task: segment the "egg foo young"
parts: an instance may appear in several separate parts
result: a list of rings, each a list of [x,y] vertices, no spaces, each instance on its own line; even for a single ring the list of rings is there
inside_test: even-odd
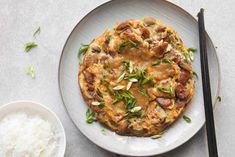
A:
[[[162,132],[178,118],[184,111],[187,105],[192,98],[194,93],[194,88],[193,71],[191,66],[192,60],[192,49],[187,49],[178,35],[173,29],[150,17],[145,17],[143,20],[133,19],[120,22],[115,25],[113,30],[107,30],[88,45],[84,45],[80,50],[84,57],[79,69],[78,80],[82,94],[90,109],[89,113],[94,117],[89,122],[96,120],[100,122],[112,130],[121,135],[138,136],[150,136],[158,134]]]

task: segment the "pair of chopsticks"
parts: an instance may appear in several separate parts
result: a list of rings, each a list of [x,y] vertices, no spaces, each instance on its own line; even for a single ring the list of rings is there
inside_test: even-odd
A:
[[[200,12],[198,13],[198,17],[199,37],[200,47],[201,67],[202,79],[203,89],[204,105],[205,111],[206,123],[207,139],[208,143],[209,157],[218,157],[217,146],[216,141],[216,137],[214,123],[213,109],[212,102],[211,94],[210,81],[208,66],[207,48],[206,45],[206,38],[204,22],[204,10],[200,8]]]

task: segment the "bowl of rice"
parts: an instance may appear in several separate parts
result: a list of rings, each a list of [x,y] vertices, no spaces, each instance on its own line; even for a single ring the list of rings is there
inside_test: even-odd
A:
[[[49,109],[43,105],[35,102],[29,101],[16,101],[7,104],[0,107],[0,156],[3,157],[63,157],[65,152],[66,144],[66,139],[64,129],[61,122],[54,112]]]

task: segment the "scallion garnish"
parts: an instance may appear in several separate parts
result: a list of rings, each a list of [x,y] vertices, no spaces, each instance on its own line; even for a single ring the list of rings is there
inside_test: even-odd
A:
[[[98,89],[100,88],[97,88],[96,92],[102,99],[103,97],[103,93]]]
[[[129,72],[132,73],[133,71],[133,62],[131,61],[129,61]]]
[[[169,95],[175,96],[175,91],[173,87],[171,86],[167,88],[162,87],[158,87],[158,90],[164,93],[171,94]]]
[[[105,106],[105,104],[106,103],[102,102],[95,101],[91,103],[92,105],[97,106]]]
[[[142,109],[141,106],[137,106],[133,108],[129,111],[132,113],[135,113],[140,111]]]
[[[193,53],[197,51],[197,50],[198,49],[194,48],[191,47],[186,50],[189,52],[193,52]]]
[[[132,78],[128,80],[131,82],[137,82],[139,81],[135,78]]]
[[[39,26],[35,32],[34,31],[33,37],[36,37],[34,36],[39,35],[41,31],[40,27]]]
[[[129,81],[127,85],[126,90],[129,90],[132,85],[133,82]]]
[[[37,43],[33,42],[29,42],[25,44],[25,52],[28,52],[33,48],[38,46]]]
[[[87,51],[89,47],[89,45],[83,44],[81,44],[81,47],[79,49],[79,54],[82,55],[80,54],[84,55]]]
[[[123,42],[119,45],[118,50],[118,52],[120,52],[125,48],[123,47],[129,46],[129,45],[134,47],[137,48],[138,48],[138,44],[134,42],[131,40],[127,40]]]
[[[142,82],[145,78],[145,67],[141,66],[140,67],[136,67],[134,71],[136,72],[134,74],[130,74],[126,75],[127,80],[128,79],[132,79],[133,78],[137,79],[140,84],[142,84]]]
[[[188,123],[191,123],[191,118],[185,115],[183,115],[183,119]]]
[[[106,132],[104,128],[100,128],[101,133],[104,135],[106,135]]]
[[[140,117],[141,119],[145,117],[145,113],[142,109],[140,112]]]
[[[125,70],[119,77],[117,80],[117,83],[121,82],[124,78],[126,74]]]
[[[89,49],[90,45],[94,40],[92,40],[90,44],[81,44],[81,47],[79,48],[78,55],[77,55],[79,59],[79,63],[81,64],[83,59],[83,57],[87,51]]]
[[[120,90],[125,88],[125,86],[121,85],[117,85],[119,86],[116,86],[112,89],[115,90]]]
[[[162,62],[171,64],[172,62],[172,60],[170,58],[166,57],[162,59]]]
[[[144,84],[151,83],[153,79],[153,77],[152,76],[148,76],[143,80],[142,84]]]
[[[192,73],[197,79],[198,77],[198,76],[196,72],[194,71],[192,71]]]
[[[221,100],[221,96],[218,96],[217,99],[220,103],[222,99]]]
[[[94,111],[93,113],[91,109],[87,109],[86,114],[86,121],[89,125],[90,124],[96,121],[95,115]]]
[[[25,70],[26,74],[32,76],[30,77],[35,78],[35,70],[33,66],[29,66],[25,68]]]
[[[192,52],[188,51],[190,52],[187,52],[183,53],[184,59],[184,60],[188,62],[192,62],[194,60]]]
[[[152,139],[158,139],[162,137],[160,136],[162,135],[159,134],[151,136]]]
[[[156,60],[152,62],[152,66],[155,66],[160,64],[162,62],[160,60]]]

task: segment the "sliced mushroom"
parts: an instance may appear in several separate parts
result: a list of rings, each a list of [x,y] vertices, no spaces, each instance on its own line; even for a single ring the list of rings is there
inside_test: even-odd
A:
[[[83,73],[86,80],[86,82],[91,83],[93,83],[94,80],[92,74],[85,70],[84,69]]]
[[[129,28],[130,28],[130,26],[128,22],[123,22],[119,24],[116,28],[117,31],[123,31]]]
[[[150,37],[150,31],[146,28],[142,28],[141,31],[143,40],[144,39],[146,39]]]
[[[182,69],[179,75],[179,78],[177,80],[178,82],[184,85],[188,82],[188,80],[192,77],[190,72]]]
[[[164,26],[159,26],[154,30],[158,33],[163,32],[166,30],[166,27]]]
[[[92,48],[92,52],[95,53],[100,53],[101,51],[100,47],[98,46],[93,46]]]
[[[105,55],[106,56],[102,56],[99,60],[100,63],[102,64],[106,63],[105,62],[109,57]]]
[[[160,106],[164,108],[167,108],[172,105],[172,103],[171,99],[163,98],[158,98],[156,99]]]
[[[180,67],[188,71],[191,71],[192,68],[191,68],[190,64],[183,61],[182,60],[179,64]]]
[[[160,41],[159,43],[155,44],[153,48],[152,47],[152,51],[156,54],[154,55],[158,58],[164,57],[163,56],[168,45],[168,44],[169,43],[165,42]]]
[[[182,83],[177,83],[175,87],[176,97],[180,99],[180,100],[184,100],[188,98],[189,96],[189,92],[186,87],[181,84]]]
[[[176,54],[178,53],[173,50],[170,51],[165,55],[170,58],[171,58],[171,60],[178,64],[181,60],[181,56],[178,54]]]
[[[146,25],[151,26],[149,25],[153,25],[157,22],[156,21],[154,18],[150,17],[145,17],[143,20]]]

